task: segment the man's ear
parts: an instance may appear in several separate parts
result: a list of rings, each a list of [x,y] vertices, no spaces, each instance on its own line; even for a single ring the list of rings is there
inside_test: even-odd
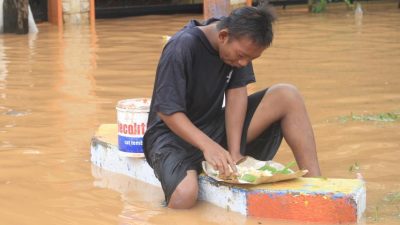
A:
[[[225,28],[221,30],[218,33],[218,39],[220,43],[224,43],[228,41],[229,35],[228,29]]]

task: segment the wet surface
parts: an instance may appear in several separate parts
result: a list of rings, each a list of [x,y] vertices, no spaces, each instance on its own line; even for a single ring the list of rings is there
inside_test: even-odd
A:
[[[116,123],[115,107],[118,100],[137,97],[147,97],[151,95],[156,66],[162,47],[162,35],[172,35],[191,18],[201,18],[201,15],[178,15],[174,16],[149,16],[97,21],[95,30],[88,27],[65,27],[62,33],[54,26],[45,23],[38,26],[40,33],[26,36],[0,35],[0,217],[3,224],[215,224],[297,224],[290,222],[250,218],[201,202],[193,210],[177,211],[162,207],[163,194],[160,189],[122,176],[99,170],[90,163],[90,140],[100,123]],[[344,178],[356,178],[355,172],[361,172],[367,182],[367,210],[365,220],[367,224],[400,224],[400,173],[397,165],[400,155],[400,125],[398,120],[393,122],[366,121],[346,119],[353,115],[400,113],[400,11],[395,0],[381,4],[365,2],[363,20],[356,20],[353,13],[343,6],[333,7],[325,14],[307,14],[304,7],[289,7],[286,11],[278,10],[279,20],[275,28],[276,34],[273,46],[254,62],[257,82],[249,87],[250,93],[280,82],[292,83],[298,87],[305,99],[315,133],[323,175],[327,177]],[[283,163],[293,160],[290,149],[284,144],[275,160]]]

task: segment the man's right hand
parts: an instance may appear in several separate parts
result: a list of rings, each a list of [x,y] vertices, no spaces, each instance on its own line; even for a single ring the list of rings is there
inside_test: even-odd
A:
[[[228,151],[223,148],[217,143],[210,138],[193,124],[183,112],[179,112],[169,115],[165,115],[161,113],[158,113],[159,117],[163,120],[172,131],[179,136],[189,143],[196,147],[202,151],[207,162],[211,164],[214,168],[219,171],[220,175],[226,177],[230,176],[232,172],[237,173],[237,170],[234,162]]]
[[[237,174],[237,169],[235,163],[232,158],[229,152],[223,148],[218,144],[214,142],[204,149],[203,152],[205,158],[208,163],[213,166],[214,169],[219,171],[219,175],[223,178],[224,177],[229,177],[233,174]]]

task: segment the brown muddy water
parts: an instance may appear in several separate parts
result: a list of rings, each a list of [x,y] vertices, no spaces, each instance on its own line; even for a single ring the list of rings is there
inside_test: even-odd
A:
[[[61,33],[55,26],[43,23],[38,26],[40,33],[26,36],[0,35],[0,225],[47,224],[226,224],[302,224],[292,222],[250,218],[201,202],[192,210],[177,211],[164,208],[161,204],[163,197],[161,189],[115,174],[100,170],[90,163],[90,140],[99,125],[103,123],[116,123],[115,107],[118,100],[139,97],[150,97],[156,66],[162,46],[162,35],[172,35],[191,18],[201,18],[201,15],[177,15],[173,16],[151,16],[104,20],[98,20],[94,30],[84,26],[65,27]],[[277,10],[280,18],[275,27],[276,34],[273,46],[254,62],[257,83],[248,88],[252,92],[279,82],[288,82],[296,85],[304,95],[315,132],[323,176],[335,178],[355,178],[355,172],[361,172],[367,183],[367,208],[365,224],[400,224],[400,122],[362,121],[348,119],[352,112],[355,117],[363,114],[400,113],[400,11],[395,0],[383,3],[363,2],[364,12],[362,20],[356,20],[353,13],[340,4],[323,14],[307,14],[304,7],[290,7],[286,10]],[[282,162],[293,161],[289,148],[284,143],[276,160]]]

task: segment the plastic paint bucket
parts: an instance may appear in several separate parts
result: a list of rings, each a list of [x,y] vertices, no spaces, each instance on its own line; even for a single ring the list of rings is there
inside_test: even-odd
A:
[[[134,99],[127,99],[119,101],[116,108],[117,112],[118,130],[118,147],[122,155],[130,157],[144,157],[143,148],[143,136],[146,131],[147,127],[147,123],[151,99],[147,98],[136,98]]]

